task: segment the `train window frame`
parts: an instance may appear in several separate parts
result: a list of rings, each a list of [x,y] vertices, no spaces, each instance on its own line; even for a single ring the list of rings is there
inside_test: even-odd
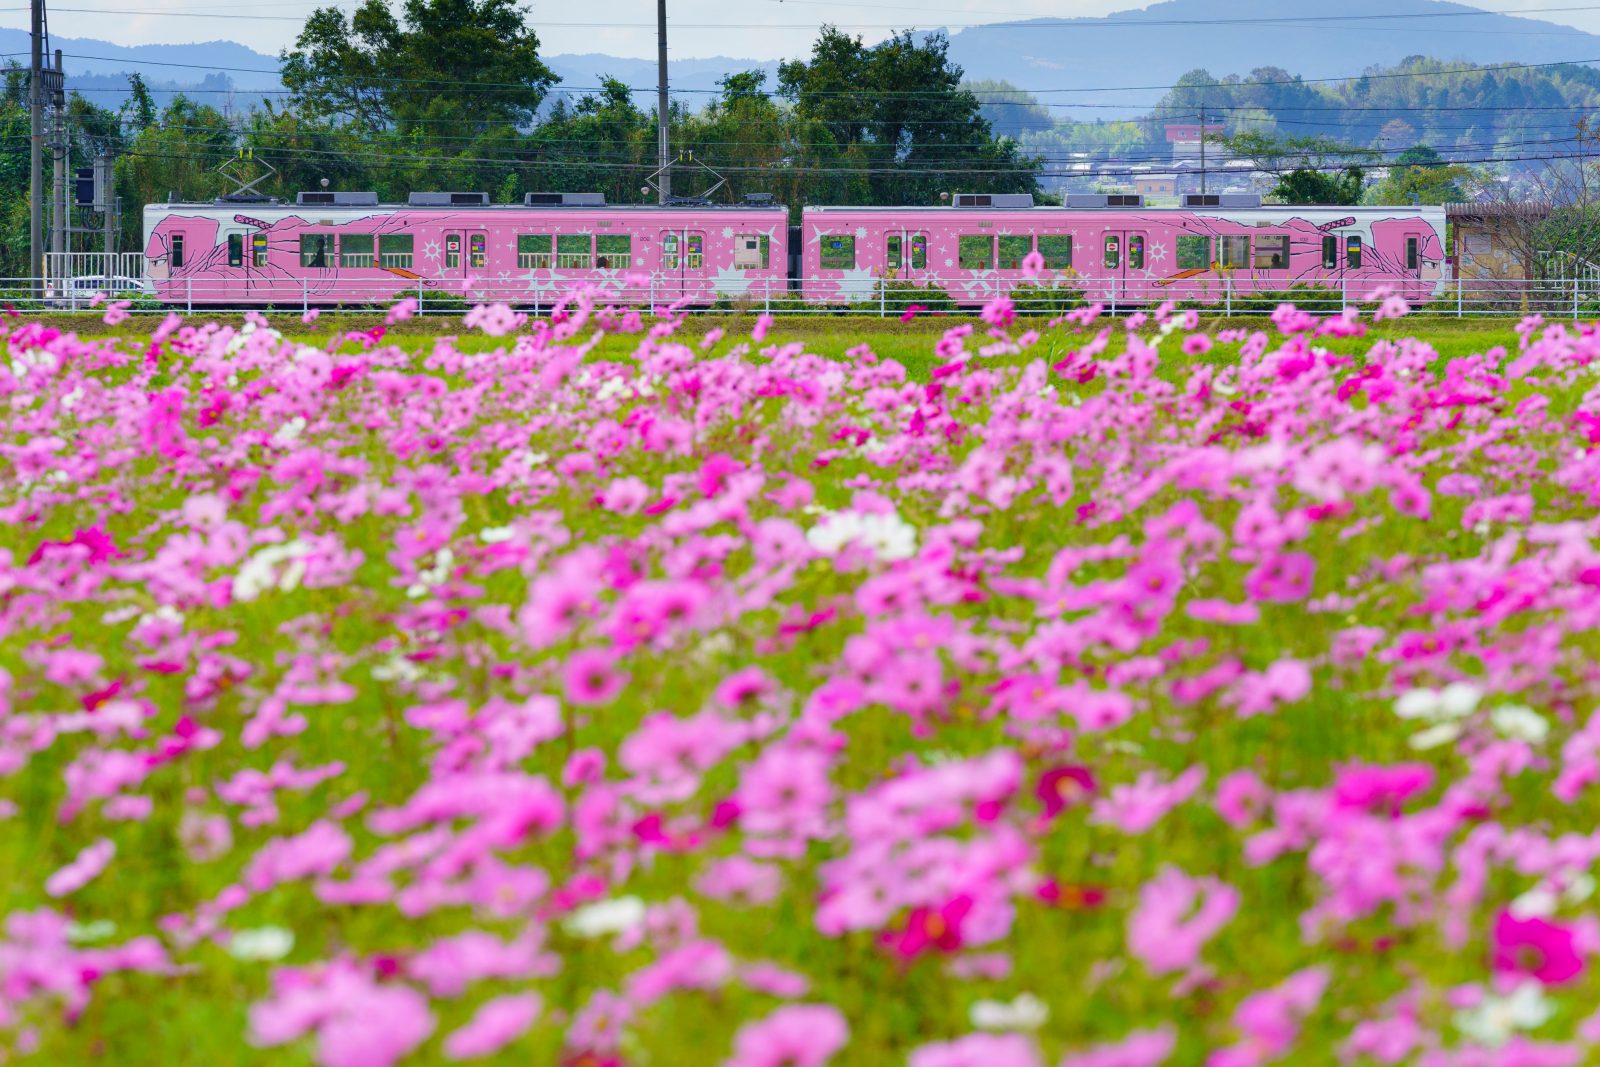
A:
[[[1034,249],[1033,237],[1025,235],[1000,235],[996,241],[998,269],[1020,271],[1022,267],[1022,262]]]
[[[1073,237],[1069,234],[1047,234],[1036,237],[1036,248],[1043,261],[1043,265],[1046,270],[1066,270],[1072,268],[1073,246]]]
[[[852,234],[821,234],[818,243],[820,270],[854,270],[856,265],[856,237]]]
[[[1146,240],[1143,234],[1128,234],[1126,254],[1127,266],[1128,270],[1141,270],[1145,268],[1146,256]]]
[[[462,243],[462,235],[458,232],[445,233],[444,252],[444,269],[449,270],[459,270],[461,265]]]
[[[1179,270],[1211,270],[1214,264],[1212,239],[1210,235],[1200,234],[1179,234],[1176,240],[1176,265]]]
[[[264,267],[268,265],[269,249],[269,242],[265,233],[259,232],[252,235],[251,242],[253,265],[257,267]]]
[[[593,269],[594,258],[594,239],[591,233],[556,234],[556,269],[581,270]]]
[[[900,233],[891,233],[886,235],[885,242],[885,270],[897,271],[902,268],[904,239]]]
[[[517,260],[519,269],[537,270],[553,268],[554,234],[522,234],[518,233],[516,237]],[[543,251],[538,249],[542,242]]]
[[[1112,270],[1121,269],[1122,261],[1122,249],[1121,236],[1117,234],[1105,234],[1103,242],[1103,269]]]
[[[1421,244],[1421,238],[1416,235],[1407,235],[1405,239],[1405,254],[1406,270],[1417,271],[1421,269],[1421,258],[1420,254]]]
[[[675,232],[667,232],[662,235],[661,248],[661,264],[663,270],[679,270],[680,258],[680,235]]]
[[[684,253],[684,261],[685,269],[696,271],[703,269],[704,265],[704,234],[696,231],[690,231],[685,234]]]
[[[414,264],[415,244],[413,234],[380,234],[378,240],[378,263],[381,269],[394,269],[411,270]]]
[[[734,235],[734,254],[733,267],[737,270],[767,270],[770,264],[770,238],[764,234],[743,233]],[[752,240],[755,245],[753,256],[749,245]]]
[[[626,233],[596,234],[595,245],[596,269],[630,269],[632,264],[632,235]]]
[[[958,236],[957,261],[958,269],[971,271],[995,269],[995,243],[994,236],[990,234],[963,234]]]
[[[1251,239],[1249,235],[1224,235],[1217,238],[1219,263],[1223,269],[1247,269],[1251,263]]]
[[[1290,242],[1288,236],[1283,234],[1257,234],[1253,242],[1252,262],[1254,269],[1274,271],[1287,270],[1289,266]]]
[[[229,267],[242,267],[244,263],[244,235],[240,233],[232,233],[227,235],[227,261]]]
[[[481,231],[467,233],[467,252],[469,269],[480,270],[487,269],[487,234]]]
[[[333,234],[325,231],[310,231],[299,234],[299,256],[301,269],[329,270],[330,253],[336,258],[336,242]]]
[[[180,233],[175,233],[170,236],[169,245],[169,263],[172,268],[181,268],[184,264],[185,240],[184,235]]]
[[[927,270],[927,245],[928,239],[926,233],[913,233],[908,236],[909,269],[915,271]]]
[[[1322,240],[1322,269],[1327,270],[1334,270],[1338,269],[1339,256],[1338,237],[1333,235],[1325,235]]]
[[[1361,236],[1353,234],[1346,237],[1346,267],[1352,269],[1359,269],[1362,263],[1363,241]]]
[[[342,234],[339,243],[339,264],[342,269],[372,269],[377,263],[377,240],[375,234]]]

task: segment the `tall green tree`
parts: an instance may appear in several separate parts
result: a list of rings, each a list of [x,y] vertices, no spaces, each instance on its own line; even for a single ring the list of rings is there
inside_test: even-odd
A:
[[[403,133],[415,130],[438,140],[482,133],[497,125],[528,126],[556,77],[539,58],[539,38],[526,23],[524,10],[512,0],[405,0],[398,20],[383,0],[365,0],[349,17],[337,7],[318,8],[308,19],[293,48],[282,53],[282,78],[294,108],[309,119],[332,119],[371,131],[394,127]]]
[[[962,69],[948,58],[948,39],[941,33],[917,39],[909,30],[872,46],[825,25],[814,44],[809,60],[788,61],[779,66],[779,94],[793,103],[805,166],[835,173],[817,184],[826,192],[861,195],[882,204],[936,202],[937,194],[958,188],[985,191],[1035,191],[1039,161],[1023,157],[1015,141],[995,138],[975,95],[961,87]]]
[[[1364,186],[1364,172],[1361,167],[1351,166],[1339,172],[1329,173],[1306,169],[1292,171],[1280,177],[1271,194],[1274,199],[1284,204],[1301,205],[1352,205],[1360,203]]]

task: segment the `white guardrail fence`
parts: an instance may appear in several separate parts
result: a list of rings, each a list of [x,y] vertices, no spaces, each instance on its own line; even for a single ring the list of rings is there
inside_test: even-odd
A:
[[[247,290],[241,282],[194,278],[154,282],[129,271],[36,279],[0,278],[0,304],[21,312],[102,314],[109,301],[124,301],[130,314],[239,312],[251,310],[366,314],[408,298],[416,301],[418,314],[462,314],[476,304],[502,302],[520,310],[548,310],[564,300],[570,282],[531,288],[525,279],[484,278],[464,289],[459,281],[340,280],[336,283],[288,277],[265,280]],[[598,283],[598,303],[655,314],[679,307],[707,313],[769,313],[775,315],[853,314],[894,317],[975,312],[994,295],[994,282],[974,290],[926,288],[907,281],[878,282],[848,295],[811,299],[785,279],[750,279],[735,292],[714,290],[701,279],[633,285],[618,280]],[[1238,276],[1177,281],[1169,285],[1059,279],[1043,284],[1002,284],[1021,315],[1055,315],[1093,303],[1116,315],[1149,309],[1167,301],[1211,315],[1268,315],[1284,302],[1314,313],[1333,314],[1350,304],[1365,304],[1377,283],[1365,278],[1275,287],[1268,281]],[[1471,279],[1438,283],[1400,282],[1389,287],[1407,300],[1415,313],[1454,317],[1543,315],[1575,318],[1600,317],[1600,280],[1572,279]]]

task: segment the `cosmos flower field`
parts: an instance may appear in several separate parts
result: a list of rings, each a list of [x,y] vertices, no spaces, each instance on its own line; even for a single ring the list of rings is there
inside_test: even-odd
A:
[[[248,319],[152,320],[145,331],[85,340],[20,316],[5,319],[0,394],[0,1062],[644,1065],[998,1067],[1419,1063],[1432,1067],[1565,1067],[1600,1057],[1595,864],[1600,855],[1600,334],[1590,325],[1522,320],[1467,355],[1441,355],[1395,297],[1326,319],[1293,310],[1207,333],[1193,312],[1019,319],[1003,299],[938,335],[916,374],[871,339],[827,354],[762,320],[752,332],[604,307],[587,294],[541,320],[483,307],[423,340],[322,324],[318,344]]]

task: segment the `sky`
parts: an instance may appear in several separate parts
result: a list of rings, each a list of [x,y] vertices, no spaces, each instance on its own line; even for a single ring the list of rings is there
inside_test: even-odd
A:
[[[1146,5],[1136,0],[862,0],[669,0],[669,38],[674,59],[726,56],[763,60],[792,57],[806,51],[820,23],[831,23],[872,41],[900,28],[934,29],[1047,16],[1096,16]],[[306,13],[332,2],[350,10],[358,0],[107,0],[50,0],[50,29],[55,36],[96,38],[124,44],[183,43],[224,39],[237,41],[263,53],[274,54],[292,42]],[[545,54],[597,52],[626,57],[654,58],[656,45],[656,4],[651,0],[609,0],[603,5],[575,5],[536,0],[529,7]],[[1467,0],[1475,6],[1511,14],[1520,14],[1600,33],[1600,3],[1595,0]],[[0,27],[27,29],[28,15],[22,0],[0,0]]]

